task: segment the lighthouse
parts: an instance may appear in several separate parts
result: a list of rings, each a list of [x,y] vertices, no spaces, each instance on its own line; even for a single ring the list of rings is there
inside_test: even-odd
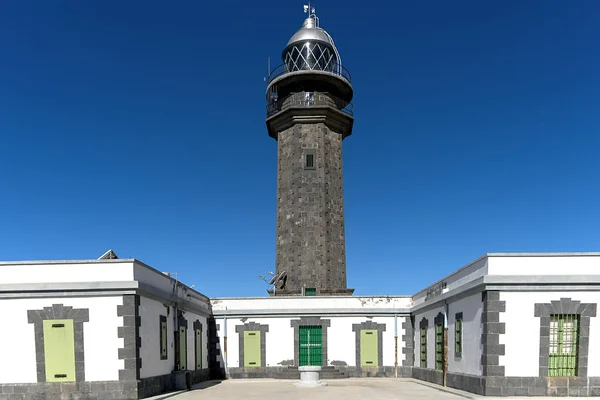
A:
[[[278,161],[277,185],[276,272],[273,282],[275,288],[269,292],[276,296],[322,296],[351,295],[355,289],[347,289],[342,160],[342,141],[352,133],[353,117],[351,76],[345,66],[330,34],[322,28],[314,9],[305,5],[305,11],[308,15],[301,27],[289,40],[281,55],[283,63],[270,72],[266,92],[267,105],[266,124],[269,135],[277,141]]]

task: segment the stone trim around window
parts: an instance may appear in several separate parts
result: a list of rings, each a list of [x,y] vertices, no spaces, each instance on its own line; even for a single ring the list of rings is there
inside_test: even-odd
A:
[[[117,336],[124,339],[124,347],[118,349],[118,358],[124,361],[124,368],[119,370],[119,381],[135,381],[139,379],[142,362],[139,349],[141,345],[141,340],[139,336],[139,329],[141,321],[139,314],[140,299],[140,295],[123,295],[123,306],[117,306],[117,315],[123,318],[123,326],[117,328]]]
[[[463,335],[463,312],[460,312],[455,314],[454,321],[454,344],[453,342],[454,354],[455,360],[461,359],[462,357],[463,339],[462,341]],[[460,340],[461,346],[461,350],[460,352],[456,352],[456,340],[457,342],[456,333],[456,323],[457,319],[461,321],[461,336]]]
[[[415,350],[414,346],[415,342],[414,337],[414,317],[408,315],[405,319],[401,326],[404,331],[404,335],[402,335],[401,339],[404,346],[402,349],[402,354],[404,354],[405,358],[402,363],[402,366],[410,367],[414,366],[415,356]]]
[[[505,323],[500,321],[500,313],[506,312],[506,302],[500,300],[500,291],[483,291],[482,295],[483,311],[481,316],[482,330],[481,338],[482,350],[481,362],[482,368],[482,375],[489,377],[501,377],[505,376],[505,367],[499,364],[499,357],[505,354],[505,345],[500,343],[500,335],[505,333]]]
[[[265,324],[261,324],[253,322],[249,322],[242,325],[237,325],[235,328],[236,333],[238,333],[239,339],[239,367],[244,369],[244,331],[260,331],[260,343],[261,365],[255,367],[262,367],[266,366],[266,334],[269,330],[269,325]]]
[[[27,310],[28,322],[34,324],[36,357],[37,383],[47,382],[46,375],[44,345],[44,337],[43,320],[73,319],[74,324],[75,369],[75,373],[76,383],[85,381],[84,341],[83,328],[83,322],[89,322],[89,309],[75,309],[70,306],[65,306],[62,304],[54,304],[50,307],[45,307],[41,310]]]
[[[588,374],[588,360],[589,346],[590,324],[590,318],[597,315],[597,303],[585,303],[569,298],[560,298],[560,300],[547,303],[536,303],[534,306],[534,317],[540,317],[540,338],[539,361],[539,377],[548,377],[549,344],[550,324],[550,315],[555,314],[575,314],[580,316],[579,328],[580,334],[579,340],[578,373],[578,377],[586,378]]]
[[[361,359],[360,348],[361,350],[361,331],[366,329],[371,330],[377,330],[378,350],[378,363],[377,367],[383,367],[383,361],[382,342],[383,332],[386,331],[386,324],[382,324],[376,323],[372,321],[366,321],[359,324],[352,324],[352,331],[355,332],[356,342],[356,367],[362,368],[360,361]]]
[[[300,326],[322,326],[322,366],[327,366],[328,362],[327,354],[328,342],[327,328],[329,328],[332,320],[326,319],[321,319],[321,317],[302,317],[302,318],[290,321],[291,327],[294,328],[294,365],[299,367],[299,330]]]

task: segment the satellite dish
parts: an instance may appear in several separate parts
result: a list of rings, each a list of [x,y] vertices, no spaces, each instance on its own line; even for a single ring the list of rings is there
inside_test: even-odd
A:
[[[284,285],[285,287],[285,283],[287,276],[286,271],[283,271],[277,275],[273,276],[269,283],[271,285],[275,285],[276,287],[280,286],[281,289]],[[282,283],[283,282],[282,286],[280,283]]]

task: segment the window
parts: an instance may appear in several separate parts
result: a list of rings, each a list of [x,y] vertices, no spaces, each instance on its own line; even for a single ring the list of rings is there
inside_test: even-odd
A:
[[[305,159],[305,168],[310,169],[314,168],[314,154],[306,154]]]
[[[195,346],[196,366],[196,370],[198,370],[202,369],[202,330],[198,328],[194,328],[195,336]]]
[[[420,345],[421,358],[420,365],[421,368],[427,368],[427,328],[421,328],[421,332]]]
[[[455,357],[462,357],[462,313],[457,313],[455,319]]]
[[[435,324],[435,331],[436,335],[435,342],[436,366],[435,366],[437,370],[443,370],[444,352],[444,329],[442,324]]]
[[[551,314],[550,319],[549,345],[548,376],[577,376],[578,372],[578,367],[577,363],[578,359],[579,319],[579,315],[569,314]]]
[[[159,339],[160,345],[160,359],[167,359],[167,320],[166,316],[162,316],[158,317],[160,318],[160,341]]]
[[[316,288],[305,288],[304,291],[305,296],[316,296]]]

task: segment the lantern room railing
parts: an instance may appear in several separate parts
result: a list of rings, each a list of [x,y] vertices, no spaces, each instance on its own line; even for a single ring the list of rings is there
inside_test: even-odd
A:
[[[267,106],[266,112],[267,118],[285,109],[292,107],[316,107],[329,106],[335,108],[344,113],[353,116],[353,104],[345,101],[335,96],[329,94],[316,92],[299,92],[280,99],[273,99]]]
[[[272,82],[275,79],[285,74],[294,72],[303,71],[318,71],[327,72],[341,77],[351,83],[351,76],[348,70],[338,63],[328,64],[327,68],[323,68],[319,63],[316,63],[311,67],[305,63],[304,63],[302,67],[300,68],[294,65],[284,64],[280,65],[272,70],[268,78],[268,83]]]

